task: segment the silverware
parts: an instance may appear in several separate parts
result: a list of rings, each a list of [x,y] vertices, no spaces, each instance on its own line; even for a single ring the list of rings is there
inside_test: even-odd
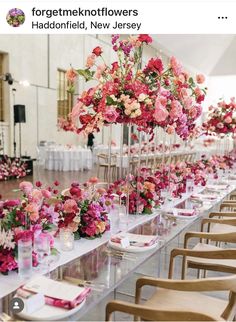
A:
[[[68,282],[76,285],[82,287],[89,287],[95,290],[101,291],[102,290],[107,286],[103,283],[94,282],[86,280],[84,280],[68,276],[64,276],[63,279]]]
[[[128,253],[127,253],[117,250],[106,250],[107,255],[110,256],[116,257],[120,259],[134,260],[134,262],[137,258],[138,257],[132,254]]]

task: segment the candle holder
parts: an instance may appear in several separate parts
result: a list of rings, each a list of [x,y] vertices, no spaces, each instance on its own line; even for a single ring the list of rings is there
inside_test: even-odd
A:
[[[72,251],[74,248],[74,233],[67,229],[60,229],[60,244],[61,250],[66,251]]]

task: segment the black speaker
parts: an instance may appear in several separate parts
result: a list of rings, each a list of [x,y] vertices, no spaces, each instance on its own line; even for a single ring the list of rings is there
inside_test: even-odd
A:
[[[14,105],[14,122],[17,123],[24,123],[26,122],[25,109],[25,105]]]

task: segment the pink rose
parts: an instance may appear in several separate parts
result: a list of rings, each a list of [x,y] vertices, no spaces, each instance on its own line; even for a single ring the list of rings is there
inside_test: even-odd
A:
[[[47,199],[51,197],[52,193],[49,191],[45,189],[44,189],[40,192],[42,192],[43,197]]]
[[[224,128],[224,126],[222,122],[220,122],[215,126],[218,126],[216,127],[220,129]]]
[[[77,71],[72,68],[70,69],[66,72],[66,76],[67,80],[68,80],[73,83],[73,81],[74,83],[78,74]]]
[[[104,114],[104,118],[107,122],[111,123],[115,122],[119,115],[115,109],[111,107],[109,107]]]
[[[43,196],[41,191],[36,189],[32,190],[32,197],[34,201],[38,203],[39,202],[42,200]]]
[[[65,201],[64,208],[64,212],[67,213],[77,213],[75,212],[79,209],[78,208],[76,201],[73,199],[69,199]]]
[[[229,116],[228,115],[225,119],[225,123],[229,124],[232,123],[232,118]]]
[[[30,182],[24,181],[20,183],[19,186],[20,190],[21,190],[26,194],[28,195],[33,189],[33,184]]]
[[[158,98],[157,99],[155,105],[154,118],[155,118],[157,122],[161,122],[165,121],[169,114],[165,107],[163,107],[163,106],[160,102]]]
[[[174,126],[168,125],[166,131],[168,134],[174,134],[175,130]]]
[[[39,209],[38,205],[34,204],[35,203],[31,203],[29,204],[25,207],[25,211],[29,213],[30,220],[33,221],[37,221],[39,218]]]
[[[205,82],[205,76],[201,74],[197,74],[196,76],[196,80],[198,84],[201,84]]]
[[[95,63],[96,55],[94,54],[92,54],[87,57],[86,67],[91,68]]]
[[[180,103],[177,101],[175,100],[171,102],[171,107],[170,116],[172,119],[176,119],[180,117],[182,114],[182,107]]]

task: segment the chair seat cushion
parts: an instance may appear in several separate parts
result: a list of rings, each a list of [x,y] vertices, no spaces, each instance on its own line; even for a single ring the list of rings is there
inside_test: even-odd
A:
[[[236,260],[230,259],[214,259],[195,257],[191,257],[189,256],[186,258],[188,266],[197,265],[197,264],[217,266],[220,267],[224,266],[225,267],[230,267],[234,270],[235,268],[235,274],[236,272]],[[197,245],[193,247],[193,250],[202,251],[207,251],[218,250],[222,249],[222,248],[207,244],[202,243],[198,243]]]
[[[221,315],[227,306],[227,302],[223,300],[209,296],[199,292],[192,292],[176,291],[164,289],[159,289],[159,287],[152,297],[143,304],[149,307],[155,308],[160,310],[173,311],[183,311],[199,313],[205,314],[213,317],[217,320],[222,320]]]

